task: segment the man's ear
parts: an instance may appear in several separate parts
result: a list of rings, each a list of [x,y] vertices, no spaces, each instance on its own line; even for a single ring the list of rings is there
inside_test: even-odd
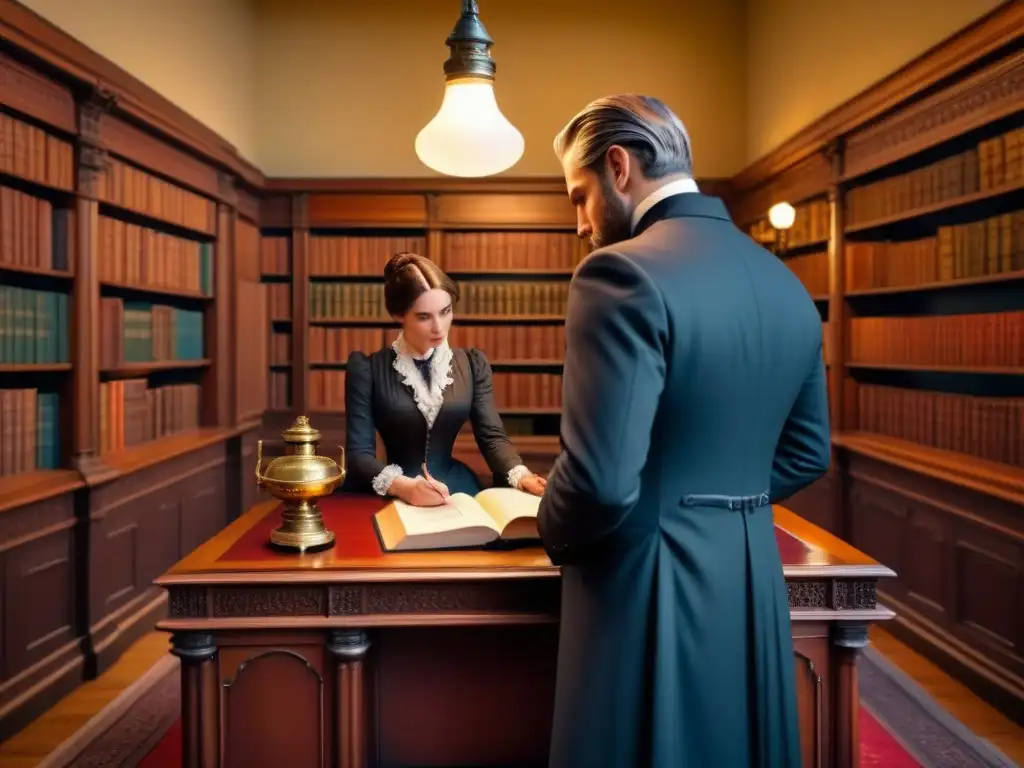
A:
[[[624,194],[629,181],[631,157],[627,151],[619,145],[612,145],[606,153],[605,161],[613,186],[619,194]]]

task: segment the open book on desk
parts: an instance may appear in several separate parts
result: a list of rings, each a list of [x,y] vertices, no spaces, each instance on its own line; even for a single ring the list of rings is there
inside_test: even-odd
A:
[[[537,521],[540,497],[510,488],[487,488],[474,497],[460,493],[453,494],[449,504],[430,507],[416,507],[396,499],[374,515],[374,520],[383,548],[387,551],[406,551],[448,549],[509,545],[539,540]]]

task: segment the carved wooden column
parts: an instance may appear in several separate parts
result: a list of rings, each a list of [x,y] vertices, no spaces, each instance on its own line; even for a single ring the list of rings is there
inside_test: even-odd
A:
[[[217,768],[219,764],[219,703],[217,675],[217,650],[213,634],[196,632],[184,632],[171,635],[172,653],[181,660],[181,703],[183,768]]]
[[[841,650],[833,656],[839,661],[832,671],[833,705],[833,721],[836,729],[833,735],[834,757],[832,764],[835,768],[859,768],[859,693],[857,671],[857,662],[860,651],[868,645],[868,625],[864,623],[837,623],[833,628],[831,642]]]
[[[842,153],[841,144],[837,142],[830,146],[826,151],[832,166],[832,182],[828,191],[830,214],[830,226],[828,246],[829,286],[829,328],[831,357],[829,361],[832,374],[829,394],[830,404],[830,419],[833,431],[841,431],[850,428],[844,418],[844,394],[846,351],[845,260],[845,243],[844,239],[845,221],[842,189],[839,180],[842,174]]]
[[[105,183],[108,161],[103,139],[103,117],[113,107],[113,97],[99,91],[94,91],[78,103],[78,128],[75,227],[75,276],[72,294],[73,309],[72,332],[74,403],[72,438],[72,462],[87,481],[98,479],[105,471],[100,459],[99,428],[99,365],[100,355],[98,246],[99,200],[101,185]]]
[[[360,630],[332,630],[326,647],[336,661],[335,687],[336,691],[336,713],[335,740],[338,768],[362,768],[366,765],[368,723],[366,716],[363,660],[370,645],[366,633]]]
[[[837,433],[850,429],[852,425],[847,421],[846,386],[847,334],[845,244],[845,222],[843,192],[840,181],[843,171],[843,143],[837,140],[824,151],[831,165],[831,181],[828,191],[830,222],[828,245],[829,286],[828,327],[830,356],[828,361],[830,421],[831,432]],[[831,512],[830,517],[831,531],[849,541],[852,534],[845,501],[846,474],[842,466],[843,457],[837,449],[831,448],[832,480],[829,487]]]
[[[232,331],[239,331],[234,326],[234,273],[235,223],[237,196],[233,177],[222,172],[219,176],[221,201],[216,206],[216,242],[214,246],[213,275],[214,299],[206,314],[205,323],[206,356],[212,361],[203,385],[204,399],[203,426],[223,428],[233,425],[235,410],[233,406],[235,374],[232,350]]]
[[[310,282],[308,194],[298,194],[293,198],[292,219],[292,372],[291,380],[292,411],[297,414],[309,414],[308,392],[309,364],[308,344],[309,324],[309,294]]]

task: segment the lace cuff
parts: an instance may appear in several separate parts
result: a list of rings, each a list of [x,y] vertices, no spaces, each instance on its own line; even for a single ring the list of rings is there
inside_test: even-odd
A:
[[[372,488],[379,496],[387,496],[390,488],[394,480],[405,473],[400,466],[392,464],[385,467],[372,481]]]
[[[510,487],[518,489],[521,482],[524,478],[532,474],[528,468],[524,465],[517,465],[510,470],[507,474],[507,481]]]

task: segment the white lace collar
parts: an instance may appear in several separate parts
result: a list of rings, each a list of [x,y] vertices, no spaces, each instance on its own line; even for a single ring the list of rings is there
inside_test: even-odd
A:
[[[451,373],[453,354],[446,341],[425,356],[419,359],[431,359],[431,383],[429,387],[415,364],[413,352],[404,341],[401,333],[391,346],[396,354],[393,366],[402,378],[404,384],[411,389],[417,406],[426,421],[428,428],[432,428],[434,422],[443,404],[444,391],[453,381]]]

